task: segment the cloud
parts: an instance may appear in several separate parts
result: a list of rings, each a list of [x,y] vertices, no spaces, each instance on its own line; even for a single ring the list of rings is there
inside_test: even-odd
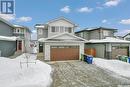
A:
[[[11,14],[0,14],[0,17],[8,21],[16,20],[15,19],[15,15]]]
[[[79,9],[78,8],[78,12],[84,13],[88,13],[93,11],[93,8],[83,7]]]
[[[37,35],[36,30],[32,30],[31,39],[33,40],[37,40]]]
[[[71,10],[69,6],[66,6],[62,8],[61,7],[60,11],[66,13],[70,13]]]
[[[124,35],[128,33],[130,33],[130,29],[125,29],[120,31],[116,34],[119,35]]]
[[[27,17],[23,16],[23,17],[16,18],[18,19],[15,21],[20,22],[28,22],[32,20],[32,18],[31,17]]]
[[[104,5],[108,7],[115,6],[117,6],[119,4],[121,0],[108,0]]]
[[[124,19],[120,21],[121,24],[130,25],[130,19]]]
[[[36,33],[37,31],[36,30],[32,30],[32,33]]]
[[[103,22],[101,23],[104,23],[109,22],[105,19],[101,21]]]

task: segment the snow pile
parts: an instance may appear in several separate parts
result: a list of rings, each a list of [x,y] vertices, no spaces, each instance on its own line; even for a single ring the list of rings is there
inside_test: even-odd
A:
[[[94,58],[94,63],[95,65],[104,69],[106,69],[114,72],[118,74],[123,76],[130,77],[130,64],[125,62],[123,62],[119,60],[109,60],[97,58]]]
[[[0,36],[0,40],[11,41],[15,41],[19,38],[14,36],[10,37],[4,36]]]
[[[0,87],[48,87],[51,83],[52,82],[51,75],[50,75],[52,70],[51,69],[50,65],[44,63],[38,60],[34,60],[36,59],[36,56],[35,55],[31,55],[27,54],[31,57],[29,57],[29,61],[34,62],[36,62],[36,64],[34,63],[30,63],[27,69],[26,63],[22,64],[22,68],[20,68],[20,61],[23,62],[25,62],[26,61],[25,56],[24,54],[20,56],[15,59],[11,59],[0,57]]]
[[[101,40],[97,40],[93,39],[88,41],[88,42],[93,43],[110,43],[108,42],[115,43],[130,43],[130,41],[118,39],[113,37],[106,37],[106,38]]]

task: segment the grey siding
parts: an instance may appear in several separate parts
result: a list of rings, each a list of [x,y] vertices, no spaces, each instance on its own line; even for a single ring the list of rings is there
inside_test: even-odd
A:
[[[15,53],[16,49],[16,42],[14,41],[1,41],[0,39],[0,46],[1,56],[7,57],[13,55]]]
[[[39,34],[37,33],[37,40],[38,39],[43,38],[47,38],[48,36],[48,29],[43,29],[42,32],[42,34]],[[39,29],[37,29],[37,31],[38,33],[39,32]]]
[[[16,41],[8,41],[0,40],[0,46],[1,56],[7,57],[13,55],[16,50]],[[0,22],[0,36],[13,36],[13,27],[12,27],[5,23],[1,21]]]
[[[102,38],[109,37],[113,37],[114,36],[114,32],[111,30],[102,30]],[[109,35],[105,35],[105,32],[109,33],[107,34]]]
[[[90,38],[88,39],[100,39],[100,34],[99,30],[93,30],[95,31],[90,31]]]
[[[87,40],[96,39],[105,39],[105,37],[113,37],[114,35],[114,31],[113,30],[109,30],[97,29],[99,30],[95,30],[83,31],[76,33],[76,35],[83,38]]]
[[[13,28],[10,26],[6,24],[1,21],[0,22],[0,35],[3,36],[12,36],[13,34]]]
[[[89,32],[84,32],[84,37],[83,38],[87,40],[89,40],[90,36],[89,37]]]
[[[105,44],[85,44],[85,48],[95,48],[96,50],[96,57],[100,58],[104,58],[105,56]]]
[[[86,31],[84,32],[75,33],[76,36],[81,37],[87,40],[89,40],[90,36],[89,37],[89,32]]]

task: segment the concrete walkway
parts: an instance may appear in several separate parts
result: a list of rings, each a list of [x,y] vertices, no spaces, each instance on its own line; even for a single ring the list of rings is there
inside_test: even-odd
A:
[[[123,77],[120,76],[115,74],[115,73],[109,71],[103,70],[94,65],[88,65],[87,63],[79,61],[71,61],[67,62],[54,62],[50,64],[53,68],[54,69],[53,82],[52,87],[124,87],[124,84],[125,85],[127,85],[130,84],[130,80],[130,79]],[[128,87],[130,87],[130,85],[129,85]],[[126,87],[128,86],[125,86],[125,87]],[[119,86],[120,85],[122,86]]]

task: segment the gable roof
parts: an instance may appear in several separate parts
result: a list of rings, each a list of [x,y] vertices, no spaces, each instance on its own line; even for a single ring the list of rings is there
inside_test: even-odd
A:
[[[36,24],[35,27],[38,28],[43,28],[50,23],[60,20],[64,20],[68,22],[76,27],[79,26],[68,19],[64,17],[60,17],[58,18],[54,18],[56,19],[51,20],[44,24]]]
[[[130,35],[130,33],[127,34],[122,37],[124,38],[129,35]]]
[[[14,28],[13,24],[12,24],[6,20],[0,17],[0,21],[1,21],[10,26]]]
[[[70,23],[76,27],[77,27],[77,25],[68,19],[64,17],[58,17],[60,18],[56,18],[47,22],[46,24],[47,24],[60,20],[64,20]]]
[[[112,31],[117,32],[117,29],[112,28],[100,27],[94,27],[90,28],[86,28],[82,30],[75,32],[77,33],[81,32],[88,31],[100,30],[100,29],[104,30],[108,30]]]
[[[61,34],[55,35],[51,37],[47,38],[41,38],[37,41],[42,42],[58,42],[56,41],[63,42],[85,42],[86,40],[80,37],[67,33],[63,33]],[[58,38],[63,36],[66,35],[67,35],[67,36],[75,38],[76,39],[69,38],[71,39],[65,38]]]

